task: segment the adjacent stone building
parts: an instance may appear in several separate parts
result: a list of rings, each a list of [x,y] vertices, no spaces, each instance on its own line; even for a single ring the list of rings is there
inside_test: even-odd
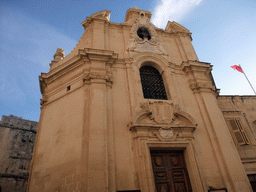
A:
[[[232,137],[235,144],[246,172],[248,176],[254,191],[256,191],[256,96],[234,96],[218,96],[217,100],[222,111]]]
[[[63,49],[58,49],[50,66],[50,71],[39,76],[42,97],[41,104],[41,113],[29,180],[28,192],[59,191],[118,192],[151,192],[155,191],[188,192],[224,191],[235,192],[251,192],[252,190],[247,174],[253,177],[256,172],[254,162],[254,131],[255,113],[252,105],[255,101],[255,97],[231,97],[219,96],[211,73],[212,67],[209,63],[199,61],[191,42],[192,40],[190,31],[176,22],[168,22],[164,30],[156,27],[150,22],[151,12],[136,9],[128,9],[124,23],[119,24],[110,22],[110,11],[101,11],[90,16],[82,24],[85,30],[77,45],[71,53],[65,57]]]
[[[33,151],[34,145],[37,129],[38,123],[33,121],[26,120],[12,116],[2,116],[2,119],[0,123],[0,192],[25,192],[26,190],[29,173],[30,162],[32,158]]]

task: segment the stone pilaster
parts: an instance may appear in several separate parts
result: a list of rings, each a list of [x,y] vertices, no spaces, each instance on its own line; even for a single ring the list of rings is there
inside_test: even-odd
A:
[[[111,129],[111,119],[108,118],[109,114],[108,111],[110,111],[108,103],[112,99],[107,96],[112,83],[112,76],[108,69],[107,70],[107,65],[111,65],[111,64],[118,56],[111,51],[107,51],[92,49],[85,49],[84,52],[90,63],[90,68],[84,71],[84,77],[83,79],[86,92],[85,101],[85,132],[89,135],[86,135],[87,141],[84,149],[86,154],[85,157],[85,162],[88,162],[87,167],[86,179],[87,191],[103,192],[108,190],[110,186],[109,179],[109,174],[114,172],[109,169],[109,152],[113,149],[109,149],[110,146],[114,147],[109,140],[108,135],[112,136],[110,132],[109,134],[109,129]],[[112,183],[110,188],[114,188],[113,183]],[[111,159],[113,162],[113,157]],[[113,177],[113,173],[111,176]],[[114,180],[113,178],[110,180]]]

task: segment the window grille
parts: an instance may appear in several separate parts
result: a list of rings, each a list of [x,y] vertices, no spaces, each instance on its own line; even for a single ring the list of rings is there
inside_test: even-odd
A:
[[[158,70],[153,67],[149,66],[144,66],[140,68],[140,72],[141,80],[143,91],[144,98],[149,99],[158,99],[167,100],[167,97],[163,81],[162,77]]]
[[[239,119],[229,119],[227,120],[228,124],[232,130],[234,136],[237,144],[240,145],[244,145],[249,144],[248,136],[247,136],[245,131]]]

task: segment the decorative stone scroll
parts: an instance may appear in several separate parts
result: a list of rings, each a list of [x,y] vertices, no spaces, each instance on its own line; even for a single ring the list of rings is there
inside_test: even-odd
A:
[[[86,74],[85,74],[83,79],[84,81],[88,81],[92,79],[99,79],[106,80],[106,81],[111,83],[113,82],[113,78],[111,73],[106,74],[94,73],[88,73]]]
[[[91,18],[99,18],[104,19],[108,21],[109,21],[110,17],[111,11],[106,10],[102,10],[102,11],[97,12],[91,15]]]
[[[195,130],[197,125],[194,120],[190,115],[183,111],[181,111],[178,104],[175,105],[172,101],[157,101],[149,101],[141,103],[140,106],[141,110],[135,116],[133,121],[128,124],[130,130],[137,133],[137,137],[141,137],[150,139],[152,138],[156,138],[161,141],[165,141],[167,142],[177,140],[181,140],[194,138],[193,133]]]
[[[139,17],[135,20],[135,24],[132,27],[130,31],[131,35],[130,43],[129,44],[128,51],[141,52],[152,52],[167,56],[168,55],[164,48],[159,44],[157,32],[156,33],[155,26],[148,20],[150,19],[146,17],[144,13],[141,13]],[[139,29],[143,29],[147,31],[149,34],[150,38],[143,38],[139,37],[138,32]]]
[[[93,79],[105,80],[105,81],[107,84],[108,85],[111,87],[112,87],[113,79],[112,73],[108,73],[104,74],[104,73],[88,72],[90,73],[85,73],[83,79],[83,81],[84,83],[89,82]]]
[[[193,91],[203,89],[212,89],[212,86],[210,82],[192,82],[191,80],[190,85],[190,86]]]
[[[217,90],[218,91],[215,86],[211,73],[212,67],[213,66],[208,63],[205,63],[197,61],[193,61],[189,60],[187,61],[182,63],[181,68],[182,66],[182,70],[188,74],[190,86],[194,93],[195,92],[211,92],[217,94]]]
[[[150,119],[156,123],[159,124],[171,124],[175,118],[174,113],[177,112],[178,108],[178,105],[174,106],[174,105],[171,101],[165,102],[167,101],[148,101],[150,102],[140,103],[140,107],[145,111],[149,111],[150,113]]]

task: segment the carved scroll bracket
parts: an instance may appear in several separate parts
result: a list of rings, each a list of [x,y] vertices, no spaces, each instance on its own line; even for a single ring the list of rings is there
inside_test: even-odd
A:
[[[105,84],[111,87],[112,87],[113,82],[113,78],[112,73],[108,72],[106,73],[98,72],[94,72],[88,71],[90,72],[85,71],[87,72],[84,72],[83,81],[86,84],[91,84],[93,80],[96,80],[97,83],[107,83]]]
[[[171,101],[149,101],[140,103],[141,110],[137,113],[132,122],[131,121],[128,125],[129,130],[135,132],[136,134],[135,138],[152,139],[157,139],[161,141],[173,141],[177,139],[181,140],[182,139],[194,138],[193,133],[197,126],[194,119],[190,115],[183,111],[181,111],[178,104],[175,104]]]
[[[213,66],[208,63],[205,63],[197,61],[185,61],[187,62],[183,62],[181,66],[182,70],[188,74],[190,86],[194,93],[195,92],[211,92],[215,93],[217,90],[211,74],[212,67]]]

